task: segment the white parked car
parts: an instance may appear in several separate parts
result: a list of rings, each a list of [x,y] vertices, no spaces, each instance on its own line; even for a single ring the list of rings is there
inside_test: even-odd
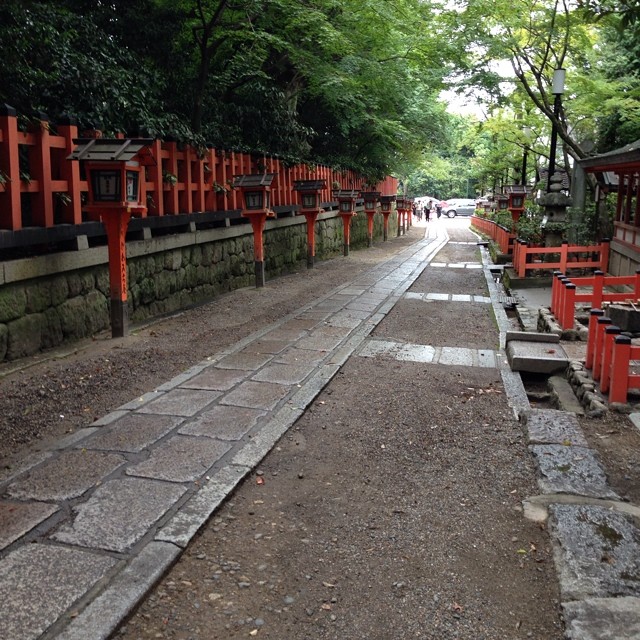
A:
[[[443,214],[451,218],[458,216],[470,216],[475,212],[476,204],[476,199],[460,199],[453,199],[446,201],[446,206],[443,207]]]

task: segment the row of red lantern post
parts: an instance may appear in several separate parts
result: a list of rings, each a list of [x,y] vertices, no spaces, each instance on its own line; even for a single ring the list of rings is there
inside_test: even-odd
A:
[[[109,258],[110,292],[112,338],[127,335],[128,323],[126,265],[126,232],[132,214],[143,214],[147,208],[141,201],[142,168],[154,162],[148,148],[153,141],[149,139],[114,139],[92,138],[75,140],[77,147],[68,158],[84,161],[88,180],[88,205],[84,208],[99,214],[106,230]],[[236,175],[233,186],[241,190],[244,202],[242,215],[250,220],[254,238],[254,259],[256,288],[265,285],[265,270],[263,234],[267,218],[275,216],[270,203],[271,185],[276,173]],[[351,218],[356,214],[356,201],[361,193],[364,200],[364,207],[367,217],[368,245],[372,247],[374,218],[379,201],[384,220],[384,241],[388,239],[388,220],[395,195],[383,195],[379,192],[348,189],[335,192],[344,229],[344,256],[349,254]],[[307,267],[313,267],[315,259],[315,223],[321,210],[320,196],[326,185],[326,180],[297,180],[293,187],[300,195],[300,215],[304,215],[307,223]],[[397,204],[399,219],[407,216],[411,209],[409,200],[399,196]]]

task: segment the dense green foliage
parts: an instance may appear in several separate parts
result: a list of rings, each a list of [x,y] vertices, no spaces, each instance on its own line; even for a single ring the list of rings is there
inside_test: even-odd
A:
[[[549,128],[554,121],[560,136],[559,166],[569,167],[569,157],[582,158],[591,150],[606,151],[640,138],[640,9],[638,0],[445,0],[112,0],[4,0],[0,5],[0,102],[14,106],[25,119],[45,111],[53,122],[65,114],[75,117],[82,127],[100,126],[107,132],[143,133],[229,149],[268,152],[292,162],[303,160],[356,169],[372,179],[394,172],[411,195],[432,194],[442,198],[469,197],[520,180],[526,154],[528,183],[534,186],[548,162]],[[485,108],[485,118],[452,115],[439,97],[444,88],[453,88]],[[554,113],[550,82],[554,67],[567,68],[567,86],[559,113]]]

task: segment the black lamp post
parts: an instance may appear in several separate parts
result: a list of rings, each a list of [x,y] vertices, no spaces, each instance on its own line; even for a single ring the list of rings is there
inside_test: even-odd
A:
[[[566,70],[562,68],[554,70],[552,85],[552,92],[555,97],[554,103],[551,138],[547,188],[547,193],[551,192],[551,179],[555,171],[555,162],[557,142],[557,121],[559,117],[561,104],[561,97],[564,92],[564,86],[566,74]]]

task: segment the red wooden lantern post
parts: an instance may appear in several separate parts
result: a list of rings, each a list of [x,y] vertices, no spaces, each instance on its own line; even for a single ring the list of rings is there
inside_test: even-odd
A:
[[[358,191],[354,189],[349,189],[345,190],[340,190],[337,195],[339,206],[339,211],[343,221],[344,235],[344,256],[349,256],[350,232],[350,226],[352,217],[356,215],[355,208],[356,200],[358,195]]]
[[[86,211],[97,214],[102,221],[107,234],[109,262],[110,290],[110,307],[112,338],[127,336],[128,328],[126,244],[126,231],[132,215],[145,215],[147,208],[141,201],[141,188],[144,177],[143,165],[154,163],[148,148],[154,140],[148,139],[80,139],[73,141],[79,145],[68,158],[85,161],[89,190]]]
[[[412,219],[414,199],[408,198],[406,202],[405,209],[406,228],[407,232],[411,226],[413,221]]]
[[[403,196],[398,196],[396,199],[396,208],[398,215],[398,236],[405,234],[404,217],[406,211],[407,203],[407,199]]]
[[[263,233],[267,217],[275,217],[275,213],[270,208],[271,184],[276,173],[261,173],[236,176],[233,184],[234,188],[240,187],[242,193],[244,205],[242,216],[249,218],[254,236],[254,259],[256,288],[263,287],[265,282],[264,254]]]
[[[377,205],[380,199],[380,192],[374,191],[366,191],[361,193],[364,200],[364,207],[367,218],[368,246],[370,248],[373,244],[374,216],[377,210]]]
[[[508,210],[508,197],[505,195],[500,195],[496,196],[496,200],[497,210],[500,212],[504,212]]]
[[[320,199],[322,191],[326,188],[326,180],[295,180],[293,189],[299,192],[301,209],[298,215],[304,215],[306,219],[307,229],[307,268],[313,268],[315,259],[315,223],[320,210]]]
[[[525,185],[512,185],[507,187],[508,201],[508,207],[511,213],[514,223],[517,224],[521,215],[524,211],[527,191]]]
[[[381,206],[381,210],[383,217],[383,240],[386,241],[388,240],[388,220],[391,213],[391,205],[395,200],[397,196],[389,195],[384,195],[380,197]]]

